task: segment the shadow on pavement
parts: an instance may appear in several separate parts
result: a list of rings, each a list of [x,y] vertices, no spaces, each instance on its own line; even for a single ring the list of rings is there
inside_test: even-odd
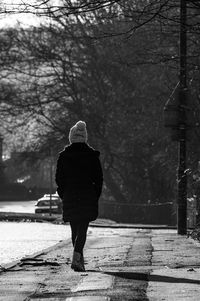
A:
[[[146,273],[132,272],[119,272],[111,271],[113,272],[100,271],[96,271],[96,272],[103,273],[109,275],[126,279],[149,281],[158,282],[176,283],[180,283],[195,284],[200,285],[200,280],[191,279],[185,278],[181,278],[168,276],[158,275],[150,275]],[[95,272],[93,271],[91,270],[87,272]]]

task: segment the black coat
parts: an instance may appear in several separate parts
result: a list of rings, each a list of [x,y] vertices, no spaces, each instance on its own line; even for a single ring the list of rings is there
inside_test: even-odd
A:
[[[103,178],[101,164],[99,158],[100,152],[95,150],[85,143],[73,143],[66,147],[59,155],[57,163],[56,175],[57,191],[63,202],[63,219],[65,222],[72,221],[86,220],[91,221],[96,219],[98,215],[98,201],[102,190]]]

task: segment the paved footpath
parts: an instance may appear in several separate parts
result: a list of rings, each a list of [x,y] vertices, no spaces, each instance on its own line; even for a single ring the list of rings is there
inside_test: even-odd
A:
[[[78,301],[92,301],[147,300],[154,301],[158,300],[183,301],[198,301],[200,297],[200,244],[185,236],[180,236],[176,234],[176,230],[169,230],[118,228],[94,228],[90,227],[89,230],[87,243],[85,249],[86,272],[73,272],[70,267],[71,262],[72,248],[70,240],[64,241],[51,248],[33,256],[25,258],[16,264],[8,266],[1,270],[0,277],[0,301],[37,301],[41,300],[57,301],[61,300]]]

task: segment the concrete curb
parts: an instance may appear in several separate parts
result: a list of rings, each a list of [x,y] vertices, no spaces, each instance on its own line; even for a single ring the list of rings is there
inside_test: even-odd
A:
[[[114,224],[102,224],[94,223],[90,223],[90,227],[94,227],[109,228],[131,228],[136,229],[134,228],[143,229],[176,229],[176,226],[160,225],[150,225],[134,224],[122,224],[118,223]]]
[[[4,221],[4,220],[8,221],[12,221],[25,220],[36,221],[40,222],[47,221],[53,222],[54,221],[59,217],[55,216],[50,216],[46,215],[46,216],[39,214],[30,213],[6,212],[0,212],[0,221]]]
[[[26,213],[6,212],[0,212],[0,221],[19,221],[50,222],[56,224],[65,224],[60,217],[54,215],[52,216],[38,214],[30,213]],[[118,223],[114,221],[99,218],[95,221],[90,223],[91,228],[92,227],[100,227],[105,228],[103,227],[116,228],[131,228],[150,229],[176,229],[176,226],[163,225],[141,224]]]

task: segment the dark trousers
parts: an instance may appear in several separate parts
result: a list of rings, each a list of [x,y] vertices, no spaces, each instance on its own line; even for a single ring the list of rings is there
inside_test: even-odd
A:
[[[87,235],[87,231],[89,224],[89,222],[87,221],[76,221],[78,222],[72,221],[74,222],[70,222],[72,237],[72,243],[74,247],[74,251],[79,253],[83,254],[83,250],[86,240]]]

